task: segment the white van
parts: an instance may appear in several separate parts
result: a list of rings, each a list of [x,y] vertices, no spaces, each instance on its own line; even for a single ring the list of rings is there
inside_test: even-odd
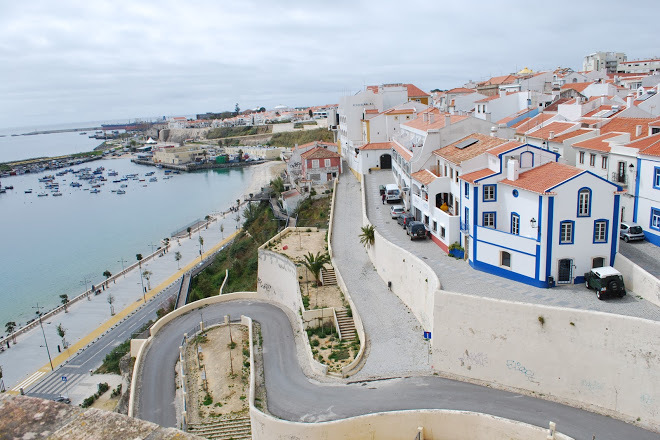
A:
[[[386,201],[389,203],[395,201],[400,201],[401,199],[401,193],[397,185],[395,184],[388,184],[385,189]]]

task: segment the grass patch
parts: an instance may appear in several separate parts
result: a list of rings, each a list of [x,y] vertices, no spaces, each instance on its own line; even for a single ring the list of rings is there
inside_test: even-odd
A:
[[[301,145],[307,143],[315,141],[334,142],[334,138],[333,133],[325,128],[318,128],[318,129],[302,131],[275,133],[269,143],[271,146],[280,147],[291,148],[295,146],[295,144]]]
[[[324,229],[328,228],[330,209],[331,197],[324,197],[313,201],[311,197],[304,200],[297,209],[298,217],[297,227],[315,227]]]
[[[121,374],[119,366],[120,359],[127,353],[130,351],[130,340],[126,340],[118,346],[114,348],[111,352],[107,354],[102,364],[95,372],[99,374]]]
[[[222,127],[209,130],[207,135],[207,139],[211,139],[228,138],[232,137],[241,136],[261,134],[266,134],[271,132],[271,128],[267,126],[239,126],[235,127]]]

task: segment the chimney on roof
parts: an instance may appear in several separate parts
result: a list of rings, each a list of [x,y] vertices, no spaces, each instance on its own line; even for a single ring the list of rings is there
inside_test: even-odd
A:
[[[430,112],[429,113],[429,124],[435,123],[434,122],[434,113]]]
[[[548,139],[550,140],[554,139],[555,135],[554,131],[550,131],[549,134],[549,135]]]
[[[642,125],[637,125],[636,128],[636,137],[637,137],[641,136],[642,132]]]
[[[490,136],[492,137],[496,137],[497,131],[498,131],[498,127],[496,126],[492,126],[490,130]]]
[[[449,114],[445,114],[444,118],[445,118],[444,126],[446,127],[450,125],[451,125],[451,115]]]
[[[502,89],[500,89],[499,92],[499,97],[502,97],[506,96],[506,91]]]
[[[628,96],[627,94],[626,102],[627,108],[632,108],[634,99],[634,95],[633,94],[629,94]]]
[[[487,122],[491,122],[491,118],[492,116],[490,112],[486,113],[486,120]]]
[[[508,160],[507,165],[507,179],[511,181],[515,181],[518,180],[519,174],[519,163],[517,159],[512,158]]]

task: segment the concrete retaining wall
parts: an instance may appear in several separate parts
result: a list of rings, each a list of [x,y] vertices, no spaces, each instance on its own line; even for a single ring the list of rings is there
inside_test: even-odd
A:
[[[405,439],[414,440],[418,432],[418,428],[422,428],[422,439],[483,440],[571,440],[573,438],[557,433],[552,437],[548,437],[548,429],[480,413],[444,410],[432,410],[402,411],[372,414],[330,422],[316,423],[298,423],[276,419],[261,412],[251,405],[250,411],[253,440],[316,439],[364,439],[395,440]]]
[[[660,280],[637,265],[624,256],[619,253],[616,256],[614,267],[622,273],[627,289],[634,291],[635,294],[640,296],[658,306],[660,306]]]
[[[448,292],[437,292],[434,310],[433,367],[445,373],[535,393],[560,402],[633,421],[641,417],[640,424],[653,429],[660,427],[660,323],[653,321],[606,313],[510,302]]]

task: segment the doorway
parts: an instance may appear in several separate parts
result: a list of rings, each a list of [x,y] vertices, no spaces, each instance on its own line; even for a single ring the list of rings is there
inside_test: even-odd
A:
[[[561,259],[558,263],[558,271],[557,284],[566,284],[571,283],[573,277],[572,273],[573,265],[573,259]]]
[[[391,155],[389,154],[384,154],[380,156],[380,169],[391,169]]]

